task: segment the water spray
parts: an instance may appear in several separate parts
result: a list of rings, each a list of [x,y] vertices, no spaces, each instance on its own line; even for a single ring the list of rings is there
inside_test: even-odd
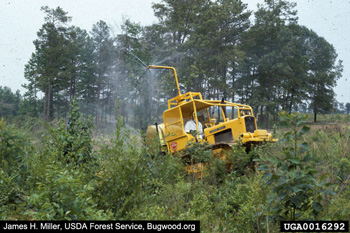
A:
[[[138,57],[129,49],[126,50],[135,58],[145,67],[147,67],[147,65]]]
[[[178,91],[178,96],[181,96],[181,94],[178,80],[176,71],[174,67],[164,66],[157,66],[153,65],[149,65],[145,67],[147,67],[147,70],[152,69],[168,69],[173,70],[174,74],[177,87]]]

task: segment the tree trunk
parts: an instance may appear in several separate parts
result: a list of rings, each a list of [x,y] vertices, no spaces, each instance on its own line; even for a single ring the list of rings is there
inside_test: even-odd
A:
[[[47,122],[46,115],[47,99],[48,93],[48,88],[46,84],[45,91],[44,102],[44,106],[43,117],[44,122]]]
[[[100,83],[98,82],[97,98],[96,114],[96,124],[100,123],[99,122],[99,114],[100,98]]]
[[[291,114],[293,106],[294,98],[294,92],[292,89],[290,100],[289,110],[289,114]]]
[[[263,112],[263,107],[261,104],[260,108],[260,112],[259,121],[263,122],[264,117]]]
[[[34,88],[34,116],[37,117],[38,116],[37,101],[37,93],[35,85]]]
[[[60,106],[61,105],[57,104],[57,118],[59,121],[60,117]]]
[[[232,103],[234,103],[235,99],[235,75],[233,70],[232,72]],[[231,119],[234,119],[234,108],[232,108]],[[232,65],[232,69],[234,70],[234,65]]]
[[[73,87],[73,77],[71,77],[70,82],[69,97],[70,98],[69,101],[72,102],[72,95],[73,89],[72,91]]]
[[[318,107],[314,106],[314,122],[317,122],[317,108]],[[315,104],[314,103],[314,105],[315,105]]]
[[[314,122],[317,122],[317,114],[314,110]]]
[[[51,97],[52,99],[51,92],[51,85],[49,82],[48,89],[48,96],[47,101],[48,99],[47,108],[47,122],[50,122],[50,118],[51,114],[50,115],[51,111],[51,105],[50,107],[51,103]]]
[[[103,99],[104,101],[105,95],[103,94],[105,94],[103,90],[101,94],[102,95],[102,99],[100,109],[101,107],[101,124],[104,120],[105,114],[105,105]]]

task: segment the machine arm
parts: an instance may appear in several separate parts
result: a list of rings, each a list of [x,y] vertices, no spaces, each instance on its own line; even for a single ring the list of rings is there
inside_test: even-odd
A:
[[[179,84],[176,71],[174,67],[164,66],[160,66],[150,65],[146,68],[149,69],[169,69],[173,70],[174,74],[177,87],[178,91],[178,96],[181,96],[180,87],[179,89]]]

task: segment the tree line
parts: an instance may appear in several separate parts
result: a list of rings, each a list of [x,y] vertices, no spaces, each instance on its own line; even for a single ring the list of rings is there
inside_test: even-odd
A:
[[[167,71],[146,71],[146,65],[153,64],[174,66],[178,72],[181,92],[193,91],[201,92],[205,99],[225,99],[230,101],[251,105],[260,122],[265,122],[267,129],[269,120],[277,120],[279,110],[313,112],[315,122],[318,114],[330,112],[336,107],[335,94],[333,89],[342,72],[342,65],[333,46],[306,26],[299,25],[294,3],[283,0],[265,0],[258,8],[256,12],[249,11],[246,4],[239,0],[164,0],[152,6],[158,22],[147,27],[126,19],[117,34],[105,21],[100,21],[93,25],[90,32],[69,24],[72,18],[61,8],[51,9],[47,7],[40,8],[45,14],[45,22],[37,33],[38,38],[34,41],[35,51],[25,67],[25,78],[29,82],[23,86],[28,90],[23,97],[27,114],[36,117],[40,117],[47,122],[55,118],[67,117],[70,103],[75,96],[80,102],[82,111],[93,116],[98,125],[114,119],[117,106],[126,123],[143,130],[148,124],[162,121],[162,113],[167,107],[167,100],[177,95],[174,77]],[[343,104],[342,109],[350,107]],[[40,92],[44,98],[38,98]]]

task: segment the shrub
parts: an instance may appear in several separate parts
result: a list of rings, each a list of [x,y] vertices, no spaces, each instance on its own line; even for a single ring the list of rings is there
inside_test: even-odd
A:
[[[341,220],[345,220],[349,219],[350,213],[350,204],[349,199],[350,193],[350,189],[348,184],[346,184],[344,189],[340,189],[333,198],[327,208],[323,211],[323,216],[322,214],[323,219],[338,221]]]
[[[2,118],[0,121],[0,161],[2,169],[10,174],[16,174],[16,172],[22,168],[23,164],[23,160],[25,155],[30,149],[31,145],[26,134],[19,131],[14,125],[10,125],[6,124]]]
[[[92,119],[90,115],[86,120],[82,118],[76,100],[74,99],[71,105],[71,117],[70,117],[66,127],[63,121],[61,120],[57,128],[49,128],[50,134],[50,138],[52,143],[47,147],[48,150],[55,151],[59,154],[60,157],[68,162],[72,162],[79,163],[85,162],[91,159],[92,145]]]
[[[343,158],[339,161],[338,168],[338,178],[340,182],[344,182],[350,179],[350,160],[347,158]]]
[[[93,189],[93,185],[83,182],[85,181],[83,173],[76,169],[72,169],[72,167],[62,166],[58,164],[51,164],[46,168],[46,172],[44,178],[38,182],[36,188],[28,198],[28,204],[31,209],[26,213],[34,219],[45,220],[101,220],[109,217],[101,210],[96,209],[96,205],[91,198],[91,192]]]
[[[0,191],[1,189],[0,196],[0,219],[5,220],[6,220],[12,216],[16,216],[17,212],[22,211],[24,206],[25,206],[25,203],[23,199],[23,191],[21,190],[17,180],[18,176],[16,175],[10,175],[6,172],[4,170],[0,169]]]
[[[149,170],[150,170],[148,162],[146,149],[140,145],[139,140],[136,136],[132,137],[130,136],[130,132],[125,126],[121,117],[117,117],[116,130],[110,141],[102,144],[98,153],[98,171],[95,180],[95,195],[93,196],[97,203],[99,208],[108,210],[112,212],[115,218],[121,219],[133,208],[143,202],[145,196],[143,195],[144,189],[148,186]]]
[[[109,218],[107,213],[97,209],[97,206],[92,198],[92,192],[94,188],[91,178],[93,177],[95,165],[92,160],[91,121],[91,117],[86,120],[81,118],[75,99],[71,105],[72,109],[69,126],[67,128],[62,120],[57,128],[49,127],[49,136],[42,138],[43,148],[25,159],[28,166],[27,183],[27,208],[30,209],[25,213],[32,218],[44,220],[73,220],[104,219]]]
[[[289,220],[293,220],[312,217],[316,218],[323,208],[323,204],[326,200],[327,195],[332,193],[328,188],[330,184],[323,182],[318,182],[315,176],[318,172],[309,164],[312,156],[309,152],[309,145],[305,142],[299,144],[299,138],[311,129],[308,127],[304,126],[299,130],[300,126],[305,122],[306,117],[297,113],[289,114],[281,111],[280,116],[282,125],[286,127],[290,127],[291,131],[285,133],[284,137],[281,141],[286,143],[283,149],[283,154],[275,156],[267,154],[263,155],[257,160],[261,165],[258,169],[264,171],[263,181],[266,181],[266,185],[273,185],[272,193],[269,198],[269,209],[276,220],[284,219]],[[308,216],[306,213],[312,212],[313,216]],[[321,178],[322,181],[326,176],[326,173]]]

